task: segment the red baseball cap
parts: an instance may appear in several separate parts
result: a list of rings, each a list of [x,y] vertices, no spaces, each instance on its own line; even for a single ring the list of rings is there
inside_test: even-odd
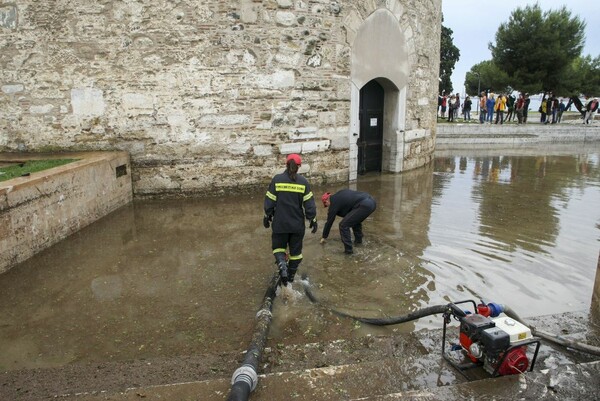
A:
[[[302,163],[301,157],[297,154],[289,154],[286,159],[286,164],[290,162],[292,159],[297,164],[295,165],[301,166],[301,161]]]
[[[330,199],[331,193],[329,192],[327,192],[323,194],[321,198],[324,205],[325,205],[325,202]]]

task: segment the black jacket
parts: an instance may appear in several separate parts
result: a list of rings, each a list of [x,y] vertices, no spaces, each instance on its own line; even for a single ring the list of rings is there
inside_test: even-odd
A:
[[[273,216],[272,229],[274,233],[301,233],[305,231],[305,224],[304,219],[311,220],[316,219],[316,207],[313,194],[308,181],[302,176],[297,173],[295,182],[289,176],[285,170],[284,172],[273,177],[265,197],[264,204],[264,211],[266,215]]]
[[[371,195],[365,192],[361,192],[348,189],[343,189],[330,196],[330,203],[328,213],[327,221],[324,227],[322,237],[327,238],[336,216],[344,217],[353,209],[355,205],[370,197]]]

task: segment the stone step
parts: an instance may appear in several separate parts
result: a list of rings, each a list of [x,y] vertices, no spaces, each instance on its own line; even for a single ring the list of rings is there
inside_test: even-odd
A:
[[[428,389],[429,379],[421,377],[414,377],[409,373],[411,364],[396,358],[386,358],[382,360],[293,371],[287,371],[260,375],[257,388],[251,395],[250,400],[285,400],[320,401],[358,399],[389,394],[397,394],[402,392],[419,393]],[[147,400],[193,400],[214,401],[226,399],[230,389],[230,378],[137,388],[118,393],[88,394],[80,394],[66,395],[60,398],[66,400],[89,401],[108,400],[112,401]],[[432,373],[432,380],[445,381],[449,378]],[[425,389],[419,389],[420,385],[425,385]]]
[[[119,393],[128,388],[140,388],[169,387],[173,384],[190,382],[207,383],[225,384],[223,388],[228,391],[230,377],[240,364],[244,356],[242,352],[229,352],[216,355],[202,355],[93,364],[74,364],[58,368],[34,369],[0,373],[0,399],[27,401],[60,396],[103,392],[107,394]],[[349,366],[376,363],[383,359],[402,360],[402,375],[420,377],[416,381],[421,387],[435,386],[438,382],[427,379],[428,372],[440,365],[440,348],[433,350],[439,342],[439,332],[423,331],[418,333],[408,333],[391,336],[368,336],[327,342],[268,347],[264,350],[260,372],[265,377],[281,375],[292,376],[298,372],[328,370],[335,371],[340,365],[345,370]],[[442,374],[446,384],[454,382],[456,374],[447,366]]]
[[[600,361],[586,363],[562,365],[554,368],[531,372],[523,375],[506,376],[434,388],[423,391],[415,391],[382,395],[375,395],[354,400],[369,401],[408,401],[412,400],[425,401],[444,400],[448,401],[477,400],[493,400],[497,401],[530,400],[560,401],[569,400],[598,400],[598,390],[600,386]]]
[[[486,379],[424,389],[402,390],[408,383],[403,382],[400,374],[395,381],[391,373],[396,369],[401,369],[401,361],[382,360],[378,364],[374,362],[263,375],[259,379],[259,385],[249,398],[253,401],[294,400],[305,401],[360,400],[368,401],[417,400],[421,401],[446,400],[513,400],[517,399],[530,400],[542,399],[547,400],[591,400],[595,398],[600,380],[600,362],[563,365],[554,368],[525,374]],[[141,400],[218,401],[226,399],[231,385],[227,379],[216,380],[132,389],[118,394],[76,395],[62,398],[66,400],[87,401],[137,401]]]

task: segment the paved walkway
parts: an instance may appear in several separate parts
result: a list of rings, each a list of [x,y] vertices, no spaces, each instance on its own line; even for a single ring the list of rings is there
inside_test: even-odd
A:
[[[436,145],[459,144],[477,145],[482,144],[499,144],[515,146],[534,144],[561,143],[580,143],[595,142],[600,143],[600,121],[595,121],[589,125],[583,124],[580,119],[566,121],[559,124],[541,124],[537,121],[521,125],[510,123],[500,125],[492,124],[465,123],[461,121],[454,123],[437,123]]]

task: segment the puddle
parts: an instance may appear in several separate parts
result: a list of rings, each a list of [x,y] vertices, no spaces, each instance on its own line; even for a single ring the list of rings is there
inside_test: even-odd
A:
[[[400,175],[370,175],[359,178],[357,188],[375,195],[378,210],[364,222],[365,242],[351,257],[343,254],[336,221],[326,245],[319,244],[320,235],[306,232],[303,259],[298,276],[306,274],[316,296],[327,306],[361,317],[395,317],[425,306],[472,298],[507,304],[524,317],[590,309],[600,242],[600,153],[597,149],[585,154],[560,156],[449,156],[437,159],[431,166]],[[56,366],[77,362],[112,361],[218,353],[246,348],[253,331],[254,317],[275,268],[270,246],[270,231],[262,228],[262,194],[195,200],[135,201],[0,276],[0,370]],[[275,301],[269,343],[305,343],[424,328],[441,328],[441,316],[393,327],[373,328],[337,316],[309,301],[303,293],[299,279]],[[318,215],[321,231],[327,214],[319,204]],[[317,196],[326,189],[315,188]],[[326,188],[334,192],[343,186]]]

